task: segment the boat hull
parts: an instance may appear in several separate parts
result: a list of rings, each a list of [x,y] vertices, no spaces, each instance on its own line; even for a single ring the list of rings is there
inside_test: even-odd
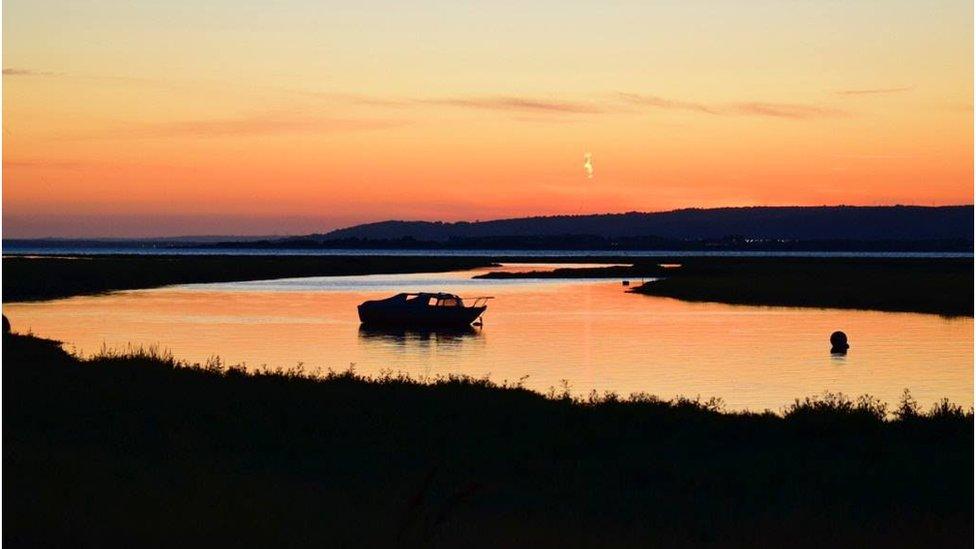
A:
[[[362,324],[373,326],[393,326],[409,328],[414,327],[457,327],[470,326],[485,311],[487,307],[431,307],[422,309],[410,308],[371,307],[368,303],[358,306],[359,317]]]

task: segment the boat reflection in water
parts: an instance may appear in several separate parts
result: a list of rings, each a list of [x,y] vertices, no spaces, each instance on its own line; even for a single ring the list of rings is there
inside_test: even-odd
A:
[[[459,372],[472,375],[482,375],[490,373],[466,364],[465,359],[473,353],[480,354],[485,351],[486,340],[481,329],[469,326],[452,328],[439,327],[435,328],[378,327],[361,325],[358,332],[358,338],[363,354],[361,359],[364,363],[381,364],[388,370],[407,373],[420,379]]]
[[[359,328],[359,336],[363,341],[382,342],[404,347],[415,344],[420,347],[425,347],[431,345],[452,347],[462,345],[465,341],[481,339],[482,335],[481,329],[472,326],[448,327],[423,327],[415,328],[362,324]]]

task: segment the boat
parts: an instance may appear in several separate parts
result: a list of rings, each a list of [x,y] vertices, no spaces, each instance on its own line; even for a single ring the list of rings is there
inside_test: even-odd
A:
[[[361,324],[374,326],[425,327],[462,327],[469,326],[480,318],[487,308],[487,301],[490,297],[462,298],[456,295],[447,293],[401,293],[385,299],[367,301],[357,306]],[[471,301],[470,305],[465,304],[465,300]]]

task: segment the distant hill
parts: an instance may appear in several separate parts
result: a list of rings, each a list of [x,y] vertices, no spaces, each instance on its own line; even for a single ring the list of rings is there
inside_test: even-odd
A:
[[[615,239],[651,238],[672,241],[699,241],[728,239],[786,241],[882,241],[973,240],[973,205],[935,207],[905,206],[756,207],[703,209],[686,209],[654,213],[633,212],[617,214],[544,216],[476,222],[387,221],[359,225],[330,232],[289,239],[290,242],[381,241],[410,240],[439,243],[502,238],[521,238],[546,239],[563,236]]]
[[[127,249],[195,248],[268,249],[379,249],[530,250],[842,251],[973,252],[973,205],[936,207],[902,206],[759,207],[673,210],[667,212],[545,216],[475,222],[387,221],[358,225],[321,234],[281,237],[196,236],[143,239],[4,239],[4,253],[17,253],[22,250]]]

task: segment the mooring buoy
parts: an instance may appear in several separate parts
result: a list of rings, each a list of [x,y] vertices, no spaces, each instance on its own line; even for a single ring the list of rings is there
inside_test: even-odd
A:
[[[831,354],[846,354],[849,348],[847,335],[842,331],[835,331],[830,336],[831,350]]]

